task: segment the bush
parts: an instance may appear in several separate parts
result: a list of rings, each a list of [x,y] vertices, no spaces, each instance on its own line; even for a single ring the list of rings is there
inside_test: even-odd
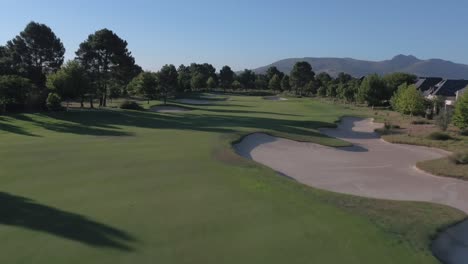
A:
[[[143,109],[137,102],[128,100],[126,100],[120,104],[120,108],[122,109],[135,110],[143,110]]]
[[[449,124],[450,124],[452,119],[453,113],[451,110],[446,110],[446,109],[442,111],[441,111],[439,115],[436,117],[435,122],[438,127],[443,131],[446,131],[448,128]]]
[[[460,152],[454,153],[454,154],[450,156],[450,160],[454,163],[457,164],[461,164],[465,165],[468,164],[468,151],[463,151],[465,152]]]
[[[453,139],[449,134],[441,132],[434,132],[430,134],[429,134],[428,138],[434,140],[448,140]]]
[[[455,126],[461,129],[467,129],[468,127],[468,92],[465,92],[457,101],[455,107],[455,112],[453,118],[453,122]]]
[[[57,93],[49,93],[46,100],[46,104],[47,108],[51,111],[59,111],[63,110],[63,108],[61,104],[62,99],[61,98]]]
[[[422,119],[417,119],[419,120],[415,120],[411,122],[411,124],[418,125],[432,124],[430,123],[432,122]]]
[[[461,135],[464,136],[468,136],[468,129],[462,129],[460,132]]]

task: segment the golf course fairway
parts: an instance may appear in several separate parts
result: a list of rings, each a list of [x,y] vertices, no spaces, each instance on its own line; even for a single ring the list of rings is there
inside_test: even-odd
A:
[[[365,264],[416,263],[423,264],[440,263],[430,252],[431,240],[439,230],[463,220],[466,214],[453,208],[427,203],[375,200],[314,189],[277,174],[273,170],[238,156],[230,145],[250,133],[259,132],[300,141],[309,141],[329,146],[347,146],[346,142],[325,136],[317,130],[322,127],[333,127],[340,117],[349,114],[349,109],[309,99],[289,99],[285,101],[271,101],[256,97],[231,96],[228,100],[209,105],[190,105],[190,111],[162,113],[124,110],[76,110],[65,112],[0,116],[0,238],[3,242],[0,263],[34,263],[38,264],[79,263],[119,264],[130,263],[284,263]],[[146,109],[160,103],[152,102]]]

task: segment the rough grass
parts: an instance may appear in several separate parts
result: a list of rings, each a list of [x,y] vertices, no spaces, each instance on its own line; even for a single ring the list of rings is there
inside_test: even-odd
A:
[[[468,180],[468,164],[456,164],[448,158],[439,159],[430,161],[424,161],[417,163],[417,167],[425,171],[428,171],[436,175],[457,178],[465,180]]]
[[[0,237],[3,241],[0,263],[292,263],[438,263],[429,250],[430,239],[439,229],[463,219],[466,215],[451,208],[423,203],[381,201],[331,193],[311,188],[279,176],[272,170],[236,156],[230,148],[230,143],[249,133],[260,131],[290,138],[335,146],[348,144],[319,134],[316,128],[334,125],[341,115],[350,115],[348,109],[305,99],[293,99],[279,103],[262,100],[258,97],[231,97],[228,101],[212,106],[190,106],[192,111],[181,113],[160,113],[117,110],[74,111],[44,114],[23,114],[0,117]],[[147,108],[159,103],[141,104]]]

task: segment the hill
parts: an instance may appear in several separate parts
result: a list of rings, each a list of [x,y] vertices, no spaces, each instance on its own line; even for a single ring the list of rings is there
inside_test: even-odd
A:
[[[268,68],[275,65],[282,72],[289,73],[297,61],[306,61],[310,63],[316,73],[322,72],[326,72],[335,77],[339,72],[345,72],[355,77],[359,77],[374,73],[382,75],[395,72],[405,72],[414,74],[418,76],[429,76],[440,77],[450,79],[468,79],[468,65],[463,64],[459,64],[449,61],[438,59],[421,60],[411,55],[398,55],[389,60],[379,61],[372,61],[360,60],[349,58],[314,58],[310,57],[300,58],[292,58],[281,60],[266,66],[254,69],[255,73],[265,73]]]

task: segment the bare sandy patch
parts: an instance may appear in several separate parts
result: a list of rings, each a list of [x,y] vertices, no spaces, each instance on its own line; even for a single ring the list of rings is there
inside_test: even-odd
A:
[[[277,101],[285,101],[289,99],[287,99],[282,97],[276,96],[264,96],[263,98],[264,100]]]
[[[191,110],[185,108],[174,106],[156,106],[149,109],[153,112],[167,113],[171,113],[186,112]]]
[[[178,99],[175,101],[181,103],[185,104],[200,105],[206,105],[212,104],[216,103],[212,100],[194,99]]]
[[[368,197],[396,200],[418,201],[433,202],[451,206],[468,213],[468,182],[459,180],[434,176],[419,170],[415,169],[415,164],[419,161],[441,158],[447,156],[448,152],[441,150],[427,147],[393,144],[384,141],[374,132],[375,128],[381,126],[367,119],[345,118],[337,129],[322,129],[322,133],[353,143],[353,147],[337,148],[328,147],[312,143],[299,142],[258,133],[246,137],[234,147],[240,155],[254,160],[307,185],[332,191]]]

